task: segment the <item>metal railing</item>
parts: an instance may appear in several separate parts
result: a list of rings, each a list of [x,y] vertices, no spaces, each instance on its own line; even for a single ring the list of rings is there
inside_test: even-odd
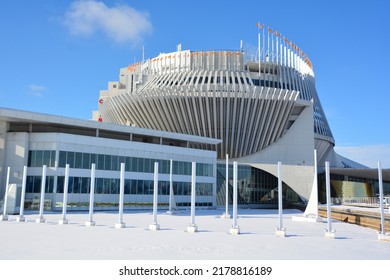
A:
[[[331,197],[332,203],[332,204],[337,205],[341,205],[356,206],[360,207],[379,208],[380,206],[380,202],[379,197],[333,197],[332,199]],[[382,203],[384,204],[384,208],[389,208],[389,204],[385,201]]]

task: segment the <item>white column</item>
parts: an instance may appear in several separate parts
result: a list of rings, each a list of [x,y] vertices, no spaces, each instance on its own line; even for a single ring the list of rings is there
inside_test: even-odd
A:
[[[69,178],[69,171],[70,165],[68,164],[66,164],[65,169],[64,185],[63,192],[63,203],[62,214],[62,218],[63,219],[59,220],[59,224],[68,224],[69,221],[66,219],[67,203],[68,192]]]
[[[330,184],[330,173],[329,162],[325,162],[326,182],[326,190],[327,210],[327,225],[328,225],[327,229],[325,233],[325,237],[330,239],[334,239],[335,237],[335,232],[336,231],[332,230],[331,210],[331,203]]]
[[[240,233],[240,229],[238,225],[237,224],[237,202],[238,198],[237,187],[237,163],[235,160],[233,163],[233,222],[232,227],[230,230],[230,234],[234,235],[238,235]]]
[[[125,163],[121,163],[120,168],[120,180],[119,199],[119,219],[118,223],[115,224],[115,228],[125,228],[126,226],[126,225],[123,221],[123,213],[124,195],[124,191],[125,173]]]
[[[9,183],[10,171],[10,167],[8,167],[7,170],[6,184],[5,189],[4,201],[3,210],[3,214],[1,218],[0,219],[2,221],[6,221],[8,220],[7,211],[8,197]]]
[[[229,160],[229,156],[230,155],[226,154],[226,164],[225,181],[225,194],[226,202],[225,213],[220,217],[230,219],[231,217],[231,215],[229,213],[228,205],[229,205],[228,199],[229,195]]]
[[[286,236],[286,232],[284,227],[283,229],[283,201],[282,182],[282,163],[279,161],[277,166],[278,170],[278,214],[279,226],[276,230],[276,236],[280,237],[284,237]]]
[[[195,223],[195,205],[196,185],[196,162],[192,162],[192,170],[191,189],[191,217],[190,224],[187,228],[187,231],[190,232],[197,232],[198,230],[198,228],[196,224]]]
[[[89,220],[84,224],[87,226],[95,226],[95,221],[93,221],[93,216],[94,198],[95,179],[95,163],[92,163],[91,170],[91,176],[90,193],[89,212]]]
[[[41,186],[40,204],[39,217],[36,221],[38,223],[45,223],[46,221],[44,217],[43,216],[44,206],[45,188],[46,182],[46,178],[47,166],[45,165],[43,165],[42,173]]]
[[[170,163],[170,171],[169,182],[170,186],[169,201],[169,208],[167,212],[168,214],[172,214],[174,213],[173,206],[173,195],[174,197],[173,188],[173,161],[171,158]]]
[[[378,162],[378,176],[379,190],[380,198],[379,196],[380,204],[381,222],[381,229],[380,234],[385,234],[385,227],[384,214],[383,195],[383,188],[382,173],[381,162]]]
[[[24,211],[25,196],[26,188],[27,170],[27,166],[24,166],[23,171],[22,188],[21,192],[20,209],[20,213],[18,217],[17,218],[17,222],[25,222]]]
[[[379,185],[380,201],[381,223],[381,230],[378,234],[378,239],[381,241],[390,241],[390,235],[386,234],[385,231],[384,209],[383,194],[383,184],[382,171],[381,162],[378,162],[378,181]]]
[[[160,226],[157,221],[158,195],[158,162],[155,162],[154,167],[154,182],[153,201],[153,222],[149,227],[150,230],[159,230],[160,228]]]

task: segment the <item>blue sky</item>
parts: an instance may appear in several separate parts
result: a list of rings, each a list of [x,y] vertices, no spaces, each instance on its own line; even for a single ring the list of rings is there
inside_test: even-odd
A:
[[[146,58],[152,58],[162,52],[175,51],[177,43],[182,43],[184,49],[200,50],[219,49],[238,49],[241,39],[249,49],[257,44],[257,28],[255,24],[259,21],[286,36],[306,53],[313,63],[318,93],[336,141],[336,150],[345,156],[372,167],[380,160],[383,167],[390,168],[390,131],[387,126],[390,119],[390,91],[388,86],[390,58],[389,54],[390,32],[390,2],[377,0],[367,1],[335,0],[321,1],[303,0],[291,1],[287,0],[273,1],[252,0],[242,1],[211,1],[201,0],[188,2],[176,0],[172,1],[131,1],[117,0],[111,1],[15,0],[0,3],[0,106],[85,119],[91,118],[91,112],[97,108],[99,90],[106,89],[108,81],[118,80],[119,69],[141,59],[144,45]]]

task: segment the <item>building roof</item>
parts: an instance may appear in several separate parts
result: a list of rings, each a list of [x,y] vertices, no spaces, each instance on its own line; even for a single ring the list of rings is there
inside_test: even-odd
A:
[[[133,134],[153,137],[183,141],[194,143],[198,143],[214,145],[220,144],[222,140],[218,139],[177,133],[129,126],[100,122],[89,120],[85,120],[61,116],[33,112],[0,107],[0,120],[16,123],[25,123],[41,125],[44,124],[59,127],[64,127],[68,128],[72,127],[79,130],[82,129],[87,129],[107,131],[112,132]]]

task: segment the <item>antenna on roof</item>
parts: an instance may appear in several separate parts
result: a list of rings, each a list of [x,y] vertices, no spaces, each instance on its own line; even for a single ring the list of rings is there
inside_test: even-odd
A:
[[[145,55],[145,49],[143,44],[142,49],[142,63],[144,63]]]
[[[240,50],[243,51],[243,40],[240,40]]]
[[[182,51],[182,45],[180,42],[177,46],[177,50],[178,52]]]

